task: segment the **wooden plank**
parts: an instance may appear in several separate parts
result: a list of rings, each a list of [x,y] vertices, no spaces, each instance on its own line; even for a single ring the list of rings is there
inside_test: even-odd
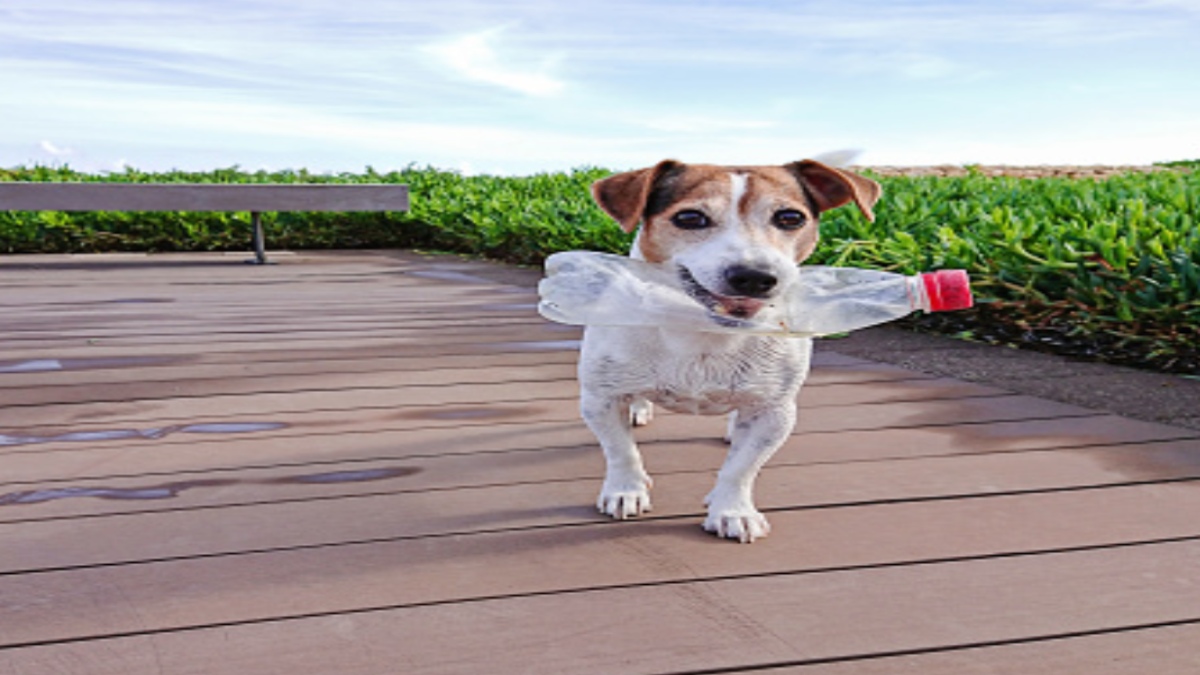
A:
[[[182,382],[213,379],[242,379],[288,375],[301,376],[355,374],[381,372],[403,372],[419,378],[426,370],[435,374],[438,370],[493,367],[503,368],[522,365],[575,365],[579,353],[565,350],[542,353],[525,352],[481,354],[451,354],[438,357],[420,357],[400,355],[355,357],[355,353],[345,354],[346,358],[298,361],[245,358],[238,360],[207,362],[201,359],[146,356],[132,356],[103,359],[46,359],[4,362],[0,367],[0,389],[48,388],[118,384],[130,382]],[[871,381],[863,375],[862,380]]]
[[[38,388],[32,391],[0,390],[0,405],[14,414],[37,407],[49,415],[76,415],[81,408],[104,407],[106,403],[139,404],[153,400],[169,405],[186,398],[189,409],[200,412],[191,399],[203,399],[227,410],[258,412],[258,402],[274,397],[289,399],[303,397],[317,408],[332,409],[340,406],[329,401],[410,391],[419,403],[435,404],[444,392],[464,390],[478,399],[481,394],[501,400],[513,399],[520,389],[537,398],[575,398],[579,391],[574,364],[557,364],[541,367],[525,367],[424,371],[419,376],[409,372],[310,377],[286,377],[159,382],[111,383],[98,393],[94,387]],[[1004,395],[1004,390],[955,380],[934,378],[875,383],[869,388],[856,384],[828,384],[803,390],[799,399],[806,409],[825,406]],[[9,423],[0,411],[0,424]],[[245,401],[243,397],[253,397],[253,403]],[[402,399],[391,399],[402,405]]]
[[[458,288],[434,292],[417,286],[385,294],[351,293],[321,295],[296,287],[297,299],[275,303],[221,303],[219,294],[208,298],[187,297],[177,292],[161,297],[126,297],[76,307],[69,303],[44,302],[38,305],[41,310],[24,307],[6,307],[12,329],[7,338],[22,337],[24,333],[90,330],[119,332],[140,326],[149,331],[179,332],[186,328],[202,332],[214,328],[272,328],[278,325],[308,325],[326,328],[364,326],[390,322],[444,320],[455,324],[475,318],[516,317],[541,322],[532,306],[535,297],[496,287],[472,289]],[[240,286],[233,289],[237,294],[261,297],[262,291]],[[272,282],[257,280],[259,286],[268,286]],[[23,296],[27,291],[12,291]]]
[[[279,548],[394,538],[412,538],[503,529],[558,527],[598,521],[593,505],[602,474],[602,461],[596,452],[573,448],[546,459],[535,455],[429,458],[399,466],[393,464],[357,466],[356,471],[408,469],[390,474],[324,475],[295,470],[241,471],[233,478],[211,473],[196,481],[108,482],[108,498],[91,499],[86,492],[47,491],[42,502],[35,493],[28,504],[10,496],[0,524],[0,537],[7,545],[0,562],[2,572]],[[757,497],[760,509],[773,510],[920,500],[942,500],[984,495],[1093,488],[1200,478],[1200,465],[1179,461],[1197,456],[1195,443],[1183,448],[1169,443],[1153,448],[1133,446],[841,464],[769,465],[758,481]],[[653,519],[688,517],[698,524],[702,513],[701,500],[712,486],[712,475],[724,452],[720,447],[690,447],[651,456],[651,471],[657,478]],[[124,500],[116,490],[123,487],[137,491]]]
[[[254,317],[257,310],[267,315],[303,320],[294,313],[310,307],[326,307],[343,315],[369,317],[381,312],[417,315],[447,313],[458,303],[485,311],[522,310],[537,296],[531,289],[491,283],[430,285],[419,280],[397,280],[385,285],[369,285],[349,282],[316,284],[285,276],[270,276],[270,272],[257,272],[258,276],[235,283],[211,281],[212,274],[222,269],[210,264],[208,284],[201,275],[191,281],[181,279],[172,268],[172,276],[155,283],[163,274],[149,275],[136,286],[104,288],[101,280],[62,284],[59,288],[49,281],[31,283],[28,287],[10,288],[2,307],[24,319],[43,321],[59,318],[69,321],[155,316],[175,322],[193,320],[212,314],[218,318]],[[286,285],[293,295],[270,299],[272,287]],[[84,299],[69,291],[81,285],[96,286]],[[240,292],[222,303],[222,291],[235,289]]]
[[[439,346],[436,353],[416,347],[400,351],[372,348],[368,350],[313,350],[171,354],[140,353],[105,357],[18,359],[0,363],[0,382],[19,382],[22,377],[31,376],[37,378],[33,384],[76,381],[89,382],[89,376],[78,375],[83,371],[110,371],[120,383],[142,377],[159,380],[150,369],[167,368],[185,368],[208,372],[215,366],[227,366],[250,375],[260,372],[311,372],[360,372],[375,362],[380,370],[420,370],[423,363],[432,369],[449,368],[453,362],[482,364],[493,362],[501,366],[514,360],[524,363],[541,358],[546,363],[575,363],[578,358],[578,349],[567,347],[554,340],[553,348],[502,351],[490,350],[473,345],[456,350]]]
[[[578,351],[579,341],[575,335],[548,330],[542,335],[524,332],[514,334],[503,340],[457,339],[453,330],[399,339],[389,336],[340,339],[316,338],[311,340],[291,342],[243,340],[215,343],[205,352],[197,354],[198,347],[190,343],[158,344],[151,349],[147,346],[90,344],[81,339],[78,345],[70,347],[5,349],[5,356],[11,364],[31,361],[89,359],[93,360],[130,358],[132,354],[160,360],[172,359],[189,362],[219,363],[319,359],[369,358],[373,356],[391,357],[401,355],[423,357],[480,354]]]
[[[289,279],[274,281],[257,279],[235,287],[239,294],[252,300],[222,302],[221,295],[207,289],[202,296],[185,288],[171,288],[169,294],[149,295],[131,290],[103,300],[78,301],[45,299],[32,305],[8,305],[4,307],[9,314],[14,331],[67,330],[78,327],[111,327],[153,320],[147,328],[223,325],[272,325],[279,322],[328,326],[330,318],[360,322],[431,319],[458,320],[480,315],[491,316],[503,314],[535,318],[536,296],[530,292],[499,286],[473,287],[457,286],[431,290],[418,284],[400,286],[384,292],[355,289],[332,293],[315,288],[297,287]],[[260,300],[264,289],[251,286],[268,287],[274,283],[287,283],[297,295],[268,304]],[[28,290],[9,291],[28,301],[35,292]],[[330,314],[306,314],[315,310]]]
[[[1200,652],[1194,648],[1200,641],[1200,624],[1188,623],[1129,630],[1105,631],[1099,633],[964,647],[960,649],[889,655],[882,654],[833,662],[820,662],[775,668],[768,671],[773,675],[895,675],[901,672],[928,675],[993,675],[998,672],[1021,673],[1027,675],[1061,675],[1065,673],[1086,673],[1090,675],[1138,675],[1149,672],[1165,675],[1190,675],[1200,671]]]
[[[30,318],[45,319],[61,313],[65,318],[162,313],[186,320],[188,309],[210,310],[219,317],[250,313],[256,305],[265,312],[279,314],[279,310],[298,310],[308,306],[326,306],[364,315],[386,307],[412,313],[435,312],[450,307],[449,301],[456,300],[468,305],[524,305],[537,296],[533,288],[494,282],[482,278],[458,283],[436,283],[420,277],[423,272],[381,267],[376,274],[386,279],[305,279],[284,273],[291,268],[256,270],[252,277],[213,278],[241,259],[230,259],[236,254],[229,254],[230,258],[217,258],[185,268],[170,267],[171,275],[164,277],[160,264],[146,263],[147,272],[120,284],[105,283],[104,279],[73,279],[19,275],[23,283],[4,283],[6,297],[1,306]],[[232,289],[242,291],[222,304],[220,292]],[[277,286],[286,286],[291,294],[270,298]],[[71,288],[90,287],[86,297],[71,293]],[[338,307],[339,297],[346,303]]]
[[[502,419],[478,424],[391,430],[350,430],[296,435],[289,429],[215,433],[174,433],[152,439],[139,436],[75,442],[64,441],[0,448],[4,491],[17,491],[31,484],[53,480],[98,481],[114,477],[151,476],[243,468],[313,467],[315,473],[332,464],[406,462],[424,458],[508,452],[539,452],[580,447],[600,452],[595,438],[578,419],[532,423],[513,422]],[[847,462],[1025,451],[1197,439],[1198,435],[1182,429],[1110,416],[854,431],[833,431],[798,434],[770,465]],[[700,420],[668,416],[639,431],[639,441],[645,451],[657,456],[660,443],[721,448],[722,421],[716,419]]]
[[[488,299],[497,304],[526,303],[536,296],[535,284],[518,285],[462,274],[455,280],[430,279],[436,268],[406,268],[402,266],[378,266],[369,277],[307,277],[293,273],[294,267],[255,268],[251,277],[219,274],[229,271],[231,260],[225,255],[189,264],[166,262],[160,258],[127,261],[126,266],[136,266],[136,273],[101,272],[91,278],[71,277],[69,271],[57,270],[53,274],[41,275],[18,270],[6,275],[4,307],[30,316],[46,317],[56,313],[85,316],[114,313],[125,314],[164,312],[186,318],[184,310],[194,305],[224,315],[246,312],[256,305],[268,311],[275,307],[295,309],[311,304],[335,305],[338,298],[346,300],[343,309],[365,311],[384,302],[393,302],[399,310],[436,310],[438,303],[457,298],[468,304],[486,303]],[[246,291],[221,302],[221,292],[232,288]],[[83,286],[90,291],[85,295],[70,292]],[[171,275],[163,276],[163,266],[169,266]],[[286,286],[288,293],[279,292]]]
[[[0,663],[14,672],[34,672],[65,661],[116,663],[124,673],[244,672],[293,674],[309,672],[390,673],[401,663],[406,673],[459,673],[485,663],[490,673],[649,673],[758,666],[791,661],[856,658],[864,653],[936,649],[1132,628],[1163,622],[1200,622],[1200,584],[1195,583],[1200,543],[1188,541],[1052,555],[1026,556],[806,574],[772,575],[656,586],[592,590],[334,614],[224,626],[214,626],[0,651]],[[394,573],[382,576],[383,584],[396,584]]]
[[[1190,514],[1200,507],[1200,492],[1193,487],[1138,486],[1100,491],[1056,493],[932,503],[895,504],[775,513],[772,518],[779,535],[752,549],[723,545],[691,523],[668,520],[511,531],[410,540],[396,539],[342,545],[0,576],[0,593],[8,609],[0,646],[216,624],[268,620],[307,615],[534,594],[772,574],[787,574],[1124,545],[1130,542],[1200,537],[1200,526]],[[404,583],[390,583],[398,565],[402,567]],[[1162,510],[1162,500],[1169,499],[1174,508]],[[1011,527],[1014,522],[1031,523],[1029,527]],[[523,554],[537,550],[536,561]]]
[[[360,330],[339,334],[324,330],[296,330],[288,333],[286,343],[301,346],[355,345],[376,343],[400,345],[411,342],[435,340],[442,343],[465,344],[498,342],[507,340],[575,337],[579,332],[574,328],[543,322],[481,328],[471,331],[451,326],[391,328]],[[84,351],[94,354],[149,348],[162,352],[196,350],[199,335],[130,336],[103,339],[80,336],[31,344],[23,341],[11,343],[5,349],[6,353],[18,358],[31,352],[43,354],[49,352],[66,357]],[[215,351],[228,351],[232,347],[251,345],[255,348],[280,349],[280,343],[262,344],[269,337],[258,334],[209,334],[201,343]]]
[[[124,183],[0,182],[0,209],[11,210],[86,211],[320,211],[406,211],[409,207],[408,186],[392,184],[197,184],[193,183],[149,184]]]
[[[464,369],[445,369],[391,372],[381,371],[340,374],[294,375],[164,380],[109,382],[99,391],[92,385],[42,387],[26,390],[0,388],[0,406],[22,407],[90,404],[217,397],[228,403],[230,397],[260,395],[307,396],[316,392],[338,392],[342,394],[406,388],[424,390],[431,387],[463,387],[510,382],[535,382],[557,391],[563,380],[574,382],[576,369],[573,361],[563,362]]]
[[[239,381],[282,376],[317,380],[317,376],[350,377],[372,374],[406,373],[417,384],[438,376],[439,371],[468,369],[475,371],[492,368],[568,365],[574,368],[578,356],[568,351],[545,354],[452,355],[434,359],[397,356],[388,358],[344,359],[336,363],[319,362],[248,362],[240,364],[175,365],[169,362],[158,363],[153,361],[139,364],[134,373],[118,364],[36,361],[0,366],[0,392],[6,389],[47,389],[53,391],[79,387],[96,388],[91,385],[155,382]],[[811,371],[805,386],[810,387],[832,384],[864,384],[893,381],[931,379],[932,375],[885,364],[865,364],[841,367],[819,366]]]
[[[141,325],[145,330],[184,329],[203,330],[212,326],[261,327],[270,328],[279,325],[345,326],[368,325],[401,321],[468,320],[474,317],[513,317],[536,318],[534,296],[516,295],[501,289],[452,294],[431,294],[417,286],[386,294],[355,293],[352,299],[336,295],[320,298],[309,292],[290,302],[271,303],[267,308],[261,303],[221,302],[216,295],[208,301],[177,297],[124,297],[78,307],[54,303],[39,304],[36,308],[5,307],[13,318],[11,331],[15,337],[25,332],[94,329],[117,330]]]
[[[160,437],[183,432],[210,434],[302,435],[307,431],[323,432],[429,428],[505,422],[539,423],[578,419],[578,403],[574,395],[543,399],[529,395],[507,401],[488,399],[483,394],[446,390],[424,399],[408,391],[391,396],[362,396],[354,401],[329,397],[326,404],[337,408],[312,408],[312,399],[262,396],[254,396],[253,406],[257,412],[228,413],[229,408],[197,401],[193,408],[186,405],[192,401],[175,401],[172,409],[181,417],[162,417],[166,404],[153,403],[124,405],[82,406],[55,414],[36,408],[22,417],[0,411],[7,424],[29,424],[33,426],[6,426],[5,446],[35,446],[57,442],[96,442]],[[842,431],[967,424],[1064,417],[1093,417],[1095,413],[1064,404],[1054,404],[1027,396],[994,396],[978,399],[887,402],[869,405],[816,407],[801,413],[796,432]],[[704,424],[695,417],[661,413],[660,420],[672,419],[671,424]],[[721,427],[721,417],[714,416],[706,418]],[[411,402],[400,406],[401,396]],[[277,406],[268,412],[269,401]],[[213,408],[210,414],[200,408]]]
[[[530,423],[578,421],[578,404],[573,398],[511,401],[465,401],[455,404],[392,406],[376,400],[370,406],[340,410],[311,410],[274,412],[269,415],[224,414],[210,417],[196,416],[180,419],[124,419],[98,423],[85,418],[36,427],[6,428],[3,443],[10,448],[77,447],[81,443],[92,444],[160,439],[177,434],[190,440],[193,433],[202,437],[240,434],[264,441],[316,433],[325,434],[487,426],[514,422]],[[828,414],[802,414],[797,425],[796,434],[821,433],[879,429],[905,429],[951,425],[964,441],[973,437],[978,431],[972,425],[995,422],[1073,417],[1082,420],[1099,415],[1067,404],[1047,404],[1044,400],[1018,395],[975,399],[888,403],[824,408]],[[661,414],[651,426],[652,433],[682,427],[689,430],[687,437],[698,437],[697,430],[707,426],[710,439],[723,437],[724,418]],[[1193,436],[1190,432],[1176,430],[1176,435]],[[992,431],[981,427],[978,432],[986,435]]]
[[[384,407],[395,409],[414,405],[437,406],[496,401],[524,401],[568,400],[577,397],[577,384],[572,380],[551,381],[528,380],[473,385],[469,387],[422,387],[340,391],[317,391],[266,393],[243,396],[207,396],[198,398],[158,399],[89,403],[49,404],[27,408],[15,407],[0,409],[0,425],[11,427],[20,424],[39,426],[85,421],[89,424],[135,424],[160,420],[194,420],[217,417],[230,411],[263,417],[286,412],[353,410]]]
[[[54,480],[5,485],[0,495],[0,522],[229,506],[275,502],[374,497],[430,492],[433,500],[454,500],[449,490],[571,481],[600,481],[603,475],[599,455],[588,446],[497,453],[419,457],[404,461],[334,462],[318,466],[244,467],[191,473],[179,471],[166,475],[115,476],[92,482]],[[966,495],[1200,478],[1200,440],[1155,443],[985,455],[954,456],[844,464],[814,462],[787,446],[760,481],[759,495],[777,508],[821,504]],[[722,444],[660,443],[647,452],[648,467],[661,482],[680,474],[682,484],[709,482],[726,454]],[[681,494],[675,507],[694,514],[692,502]],[[881,472],[887,471],[888,481],[880,483]]]
[[[266,338],[293,335],[372,335],[378,333],[404,333],[425,330],[443,330],[448,321],[465,330],[490,330],[496,327],[540,326],[544,321],[531,312],[526,314],[500,313],[471,317],[418,316],[414,318],[392,317],[385,319],[370,317],[356,321],[339,320],[320,324],[315,322],[290,320],[264,321],[259,317],[242,321],[232,317],[219,325],[212,320],[187,324],[170,325],[145,318],[132,319],[119,328],[109,319],[100,327],[65,327],[62,322],[45,330],[12,330],[0,340],[0,344],[18,348],[29,342],[40,342],[47,345],[72,344],[80,338],[110,341],[129,339],[175,342],[185,341],[201,344],[213,339],[252,335]],[[311,312],[321,312],[321,308],[307,308]]]
[[[565,333],[549,339],[521,339],[496,342],[447,343],[441,340],[418,342],[408,344],[350,345],[340,342],[316,348],[269,341],[265,344],[252,344],[242,352],[236,348],[217,352],[175,349],[170,352],[122,349],[100,354],[93,349],[70,357],[58,352],[26,352],[21,359],[10,351],[5,352],[6,361],[0,362],[0,379],[12,373],[22,373],[33,364],[50,364],[57,369],[74,370],[189,364],[194,365],[235,364],[251,367],[263,364],[284,363],[328,362],[325,367],[336,366],[344,362],[402,358],[422,360],[433,360],[449,357],[474,357],[518,354],[561,355],[577,358],[579,347],[578,334]],[[818,351],[813,355],[813,365],[823,367],[856,367],[875,364],[866,360]]]

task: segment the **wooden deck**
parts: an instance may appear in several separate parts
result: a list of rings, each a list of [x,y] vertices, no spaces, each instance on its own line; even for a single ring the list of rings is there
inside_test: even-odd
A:
[[[700,502],[722,457],[721,419],[663,415],[641,435],[656,485],[654,514],[620,524],[598,517],[593,506],[603,463],[593,440],[576,416],[576,331],[545,323],[534,314],[528,274],[449,258],[363,253],[281,256],[282,265],[255,268],[226,256],[0,258],[0,674],[63,673],[380,673],[704,673],[758,671],[793,674],[1200,673],[1200,435],[838,355],[836,342],[821,344],[796,435],[763,472],[758,496],[774,527],[771,537],[747,547],[702,533]]]

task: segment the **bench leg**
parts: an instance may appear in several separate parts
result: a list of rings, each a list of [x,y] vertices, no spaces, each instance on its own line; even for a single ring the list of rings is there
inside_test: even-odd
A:
[[[253,264],[269,264],[265,252],[265,237],[263,227],[261,221],[261,214],[258,212],[251,212],[251,217],[253,232],[253,246],[255,258],[245,262]]]

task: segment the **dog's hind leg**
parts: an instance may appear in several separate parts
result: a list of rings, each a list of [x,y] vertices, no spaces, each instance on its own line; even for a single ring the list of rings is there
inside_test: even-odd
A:
[[[598,511],[617,519],[626,519],[651,510],[650,493],[652,481],[644,468],[641,455],[633,438],[630,406],[632,402],[626,397],[613,397],[590,393],[585,389],[581,396],[581,413],[586,424],[596,436],[602,447],[606,462],[606,475],[597,503]]]

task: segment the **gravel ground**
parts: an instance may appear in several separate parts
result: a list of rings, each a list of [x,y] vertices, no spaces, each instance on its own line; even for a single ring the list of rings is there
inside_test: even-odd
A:
[[[1109,412],[1141,420],[1163,423],[1200,430],[1200,379],[1141,370],[994,345],[965,341],[886,325],[854,332],[845,338],[819,341],[818,348],[853,356],[889,363],[917,371],[991,385],[1011,391]]]

